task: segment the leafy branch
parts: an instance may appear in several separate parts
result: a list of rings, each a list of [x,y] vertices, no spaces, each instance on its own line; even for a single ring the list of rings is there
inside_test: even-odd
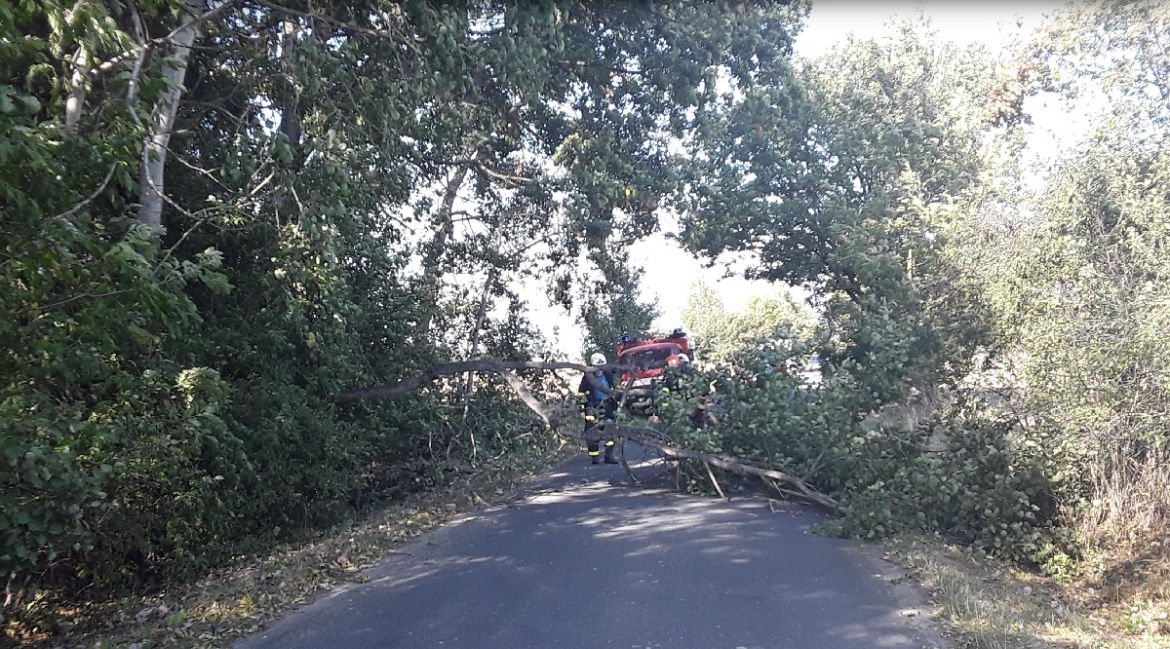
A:
[[[441,377],[459,375],[470,371],[491,372],[501,375],[525,405],[539,416],[552,429],[565,437],[581,437],[582,433],[574,427],[566,426],[555,410],[535,397],[514,372],[519,369],[550,370],[568,369],[588,373],[592,368],[576,363],[478,360],[445,364],[431,367],[423,372],[393,384],[346,391],[334,396],[334,402],[345,403],[368,399],[386,399],[408,394]],[[660,451],[669,458],[693,460],[729,471],[763,478],[768,485],[782,484],[796,490],[784,493],[795,493],[805,499],[835,511],[842,511],[842,506],[836,500],[818,491],[802,479],[782,471],[756,463],[720,454],[707,453],[680,447],[664,438],[661,432],[649,427],[617,425],[610,429],[614,435]],[[621,368],[621,365],[609,365],[605,368]],[[718,483],[712,480],[718,490]]]

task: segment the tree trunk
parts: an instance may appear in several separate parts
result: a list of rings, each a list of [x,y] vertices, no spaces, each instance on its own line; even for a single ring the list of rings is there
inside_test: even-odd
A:
[[[145,142],[140,178],[141,194],[138,218],[145,225],[158,228],[162,225],[161,219],[164,191],[164,172],[168,148],[181,96],[181,89],[185,76],[191,47],[198,35],[200,19],[204,11],[202,0],[187,0],[185,13],[181,16],[179,27],[172,34],[171,45],[164,53],[169,60],[163,64],[162,75],[168,86],[161,94],[152,112],[148,135]]]
[[[70,78],[70,87],[65,109],[65,125],[66,133],[70,135],[76,135],[79,122],[84,111],[92,64],[91,60],[95,39],[94,35],[91,30],[79,44],[73,59],[74,68]]]
[[[279,129],[281,133],[285,134],[294,151],[299,150],[301,139],[301,119],[299,111],[299,98],[301,90],[297,77],[296,62],[296,52],[298,41],[297,33],[299,26],[295,18],[289,17],[282,20],[281,45],[281,67],[285,80],[288,85],[286,97],[281,108],[281,119]]]
[[[468,360],[475,360],[477,355],[480,341],[480,333],[486,316],[487,304],[489,300],[491,287],[495,280],[497,269],[493,265],[489,270],[481,294],[475,322],[471,333]],[[465,395],[470,395],[473,389],[474,372],[468,372],[465,388]]]
[[[426,251],[423,262],[422,302],[424,314],[418,325],[417,332],[419,339],[423,339],[428,334],[433,318],[433,313],[438,301],[438,292],[441,278],[440,263],[444,251],[453,229],[452,214],[455,201],[469,170],[469,165],[461,165],[456,168],[447,184],[441,204],[433,219],[434,236]]]

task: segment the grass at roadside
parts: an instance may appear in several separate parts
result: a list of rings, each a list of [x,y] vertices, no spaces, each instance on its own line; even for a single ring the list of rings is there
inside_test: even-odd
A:
[[[329,589],[348,581],[363,582],[359,573],[403,545],[440,526],[458,514],[484,505],[516,486],[579,451],[575,442],[570,442],[551,455],[511,458],[505,464],[484,466],[453,479],[443,488],[415,494],[345,527],[336,528],[295,545],[284,545],[261,557],[241,557],[237,565],[212,572],[196,582],[152,595],[91,604],[64,615],[61,632],[28,645],[61,649],[132,649],[225,647]]]
[[[975,649],[1149,649],[1170,647],[1170,602],[1139,597],[1106,605],[1087,605],[1087,585],[1075,583],[1066,585],[1022,571],[1004,563],[976,556],[935,536],[901,538],[886,543],[887,558],[902,566],[926,591],[935,605],[937,618],[948,626],[964,647]]]

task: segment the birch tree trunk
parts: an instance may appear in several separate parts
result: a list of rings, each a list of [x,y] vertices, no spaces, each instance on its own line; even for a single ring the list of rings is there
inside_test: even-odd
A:
[[[75,135],[84,109],[89,84],[95,36],[91,30],[79,44],[78,48],[73,58],[73,69],[70,79],[69,95],[66,100],[65,115],[65,130],[70,135]]]
[[[140,178],[141,194],[138,218],[143,224],[156,228],[162,227],[161,215],[164,198],[164,172],[168,148],[176,117],[191,48],[198,35],[200,19],[204,11],[202,0],[186,0],[186,11],[180,18],[179,27],[172,34],[170,45],[164,52],[166,59],[163,64],[162,75],[168,86],[161,95],[152,112],[147,139],[145,143]]]

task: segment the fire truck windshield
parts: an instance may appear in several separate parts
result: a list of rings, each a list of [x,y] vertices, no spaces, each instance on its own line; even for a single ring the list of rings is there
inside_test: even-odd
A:
[[[633,364],[638,371],[664,368],[667,364],[667,359],[672,355],[680,353],[680,349],[676,347],[663,347],[643,350],[634,349],[627,352],[620,357],[620,361],[625,364]]]

